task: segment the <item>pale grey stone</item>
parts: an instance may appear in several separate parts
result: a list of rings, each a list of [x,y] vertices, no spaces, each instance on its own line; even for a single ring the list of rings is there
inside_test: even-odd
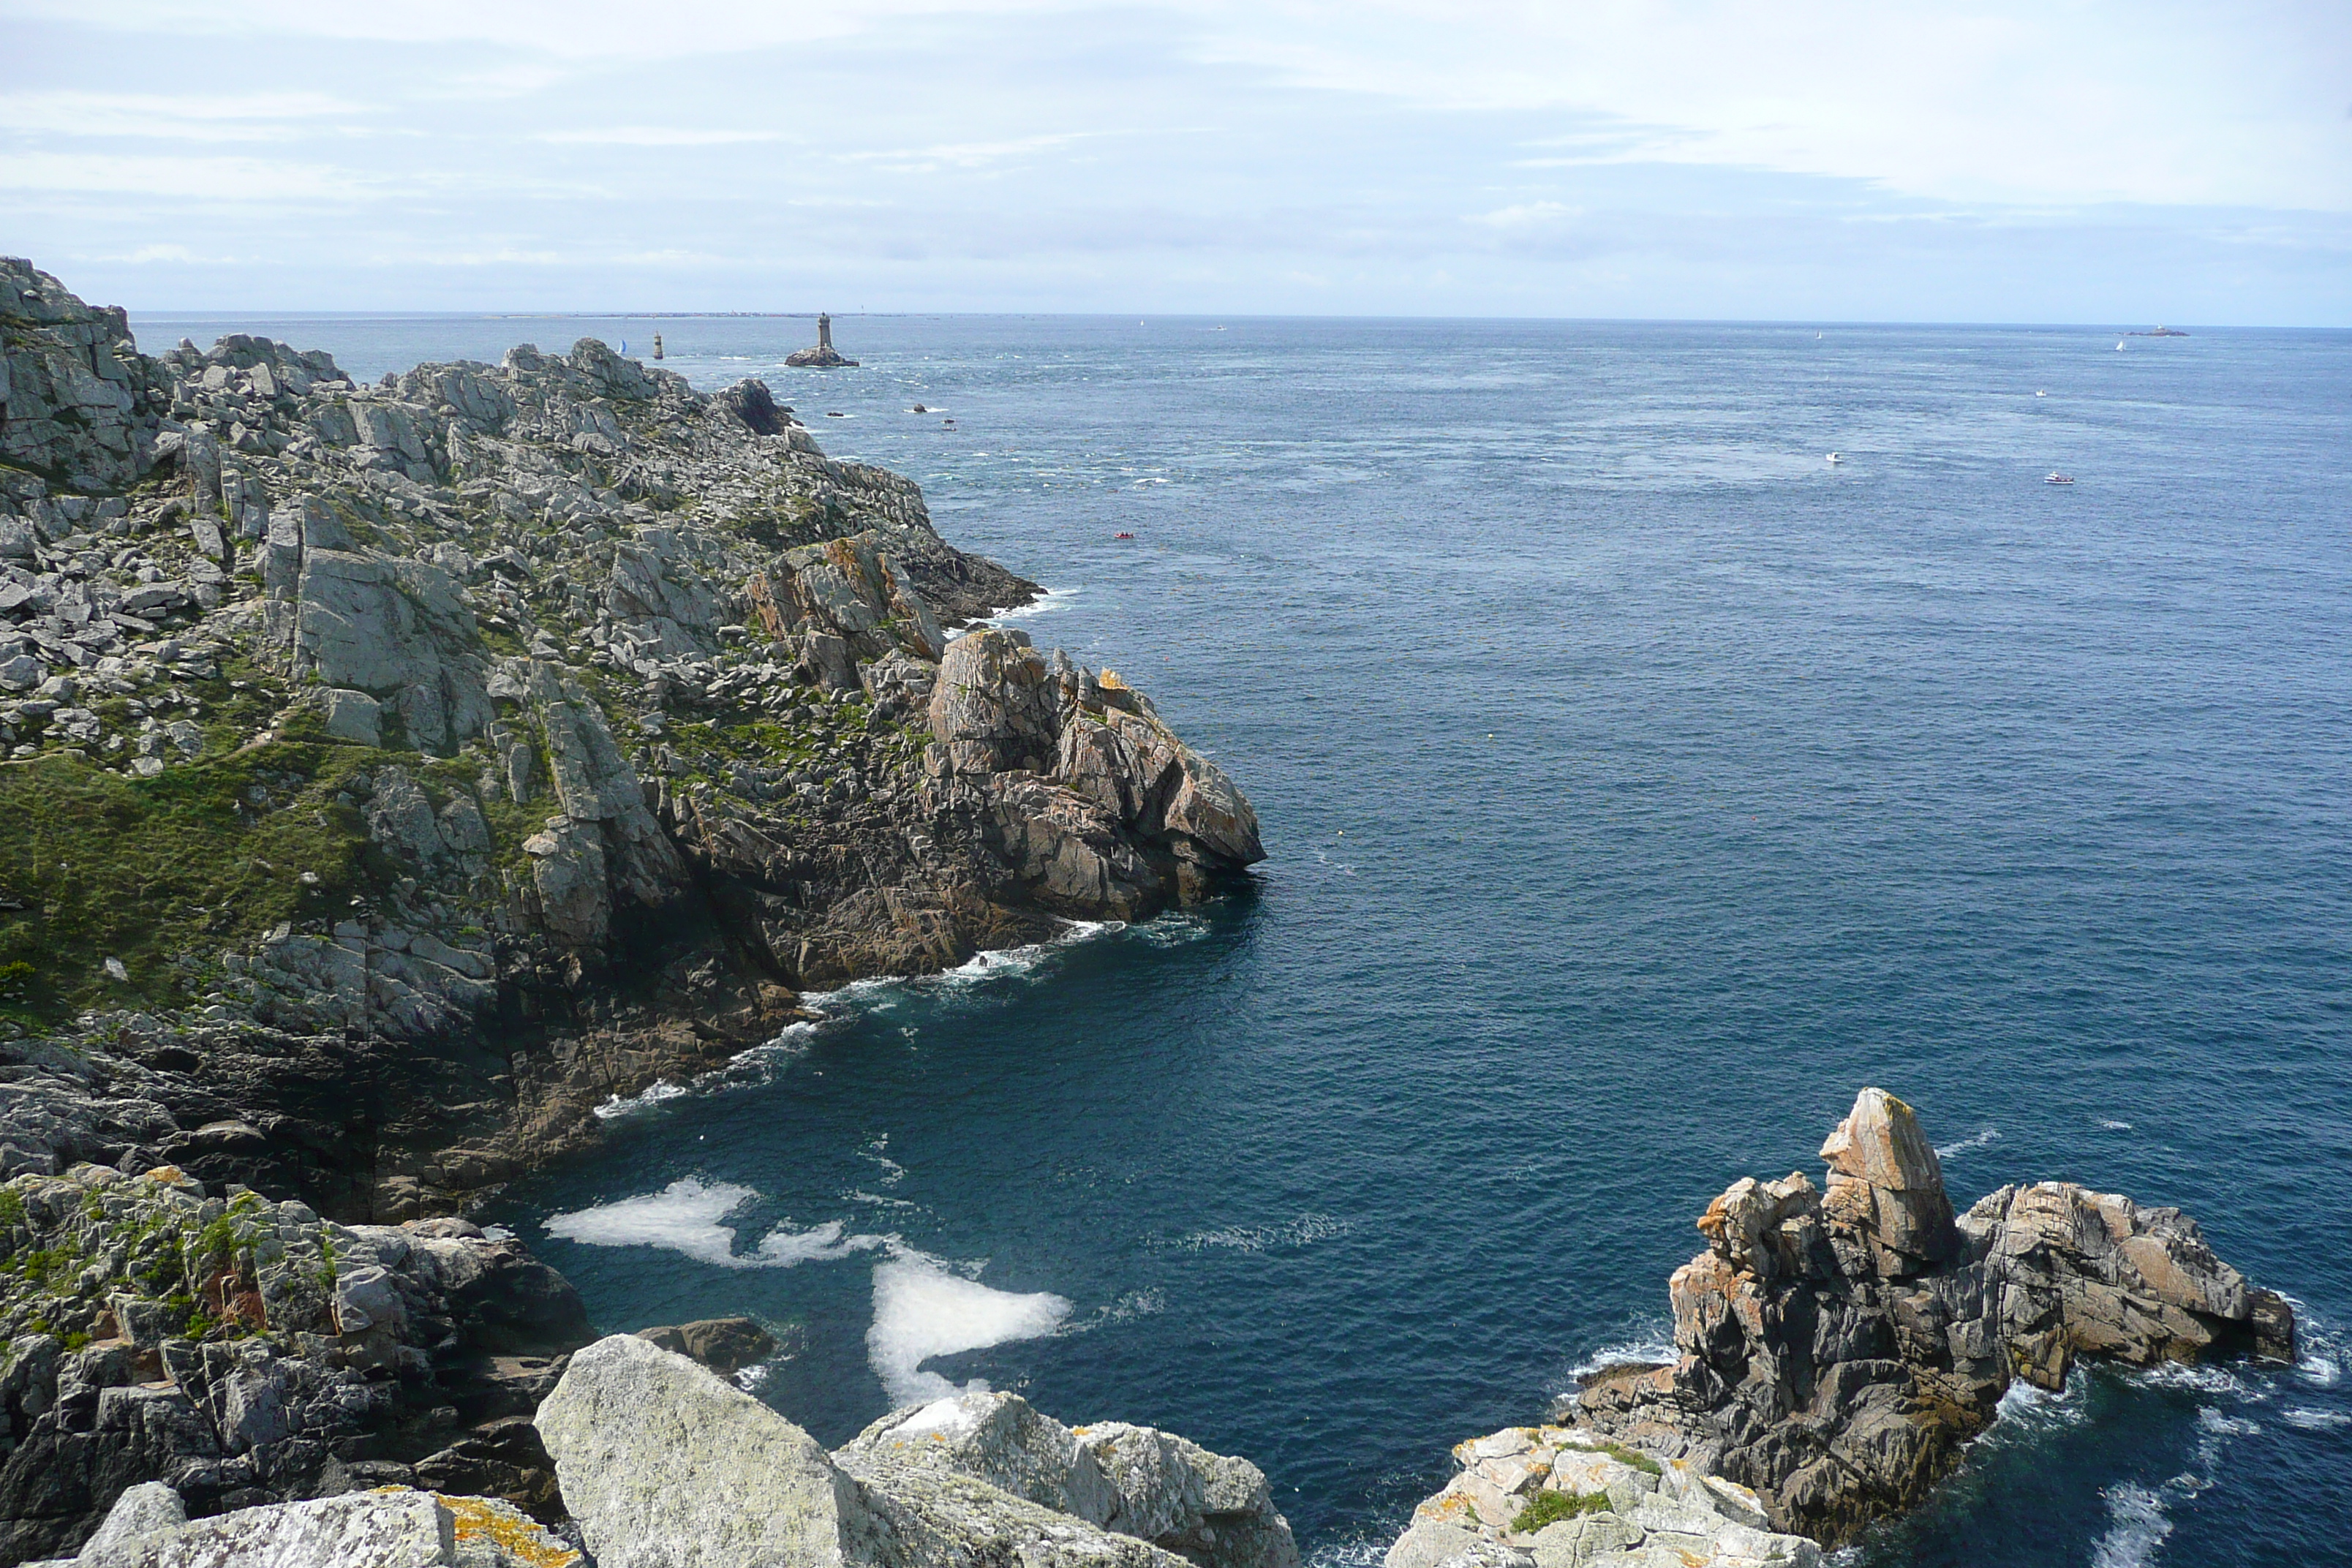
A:
[[[1640,1544],[1644,1531],[1612,1512],[1602,1512],[1555,1522],[1526,1541],[1537,1568],[1585,1568],[1594,1558]]]
[[[764,1405],[693,1363],[630,1335],[614,1335],[578,1352],[534,1420],[552,1458],[563,1496],[601,1568],[839,1568],[876,1561],[884,1540],[861,1489],[809,1436]]]
[[[879,1463],[967,1474],[1025,1500],[1175,1552],[1203,1568],[1296,1568],[1298,1559],[1289,1527],[1275,1507],[1264,1474],[1245,1460],[1214,1454],[1171,1434],[1118,1422],[1070,1428],[1036,1411],[1016,1394],[975,1391],[883,1417],[835,1454],[838,1463],[862,1476]]]
[[[321,694],[325,731],[331,736],[373,748],[383,745],[381,728],[382,705],[367,692],[349,689],[327,688]]]
[[[94,1555],[86,1552],[75,1561],[78,1568],[451,1568],[456,1561],[455,1522],[447,1509],[426,1492],[354,1493],[309,1501],[252,1508],[142,1532]]]
[[[138,1538],[168,1531],[186,1522],[185,1510],[179,1494],[165,1483],[152,1481],[131,1486],[121,1494],[96,1532],[84,1543],[79,1555],[83,1560],[97,1560],[136,1542]]]

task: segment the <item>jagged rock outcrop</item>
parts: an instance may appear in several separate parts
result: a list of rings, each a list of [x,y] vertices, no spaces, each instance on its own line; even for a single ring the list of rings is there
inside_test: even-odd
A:
[[[578,1353],[538,1417],[567,1501],[600,1568],[949,1568],[976,1561],[1015,1561],[1039,1568],[1181,1568],[1188,1562],[1224,1568],[1290,1568],[1297,1555],[1255,1469],[1142,1427],[1064,1429],[1007,1396],[981,1396],[890,1417],[832,1456],[781,1415],[689,1361],[634,1336],[612,1336]],[[1118,1520],[1186,1542],[1192,1551],[1180,1557],[1119,1527]]]
[[[0,888],[0,985],[53,1021],[47,1042],[0,1043],[22,1072],[0,1102],[0,1167],[56,1173],[79,1159],[181,1163],[353,1217],[394,1220],[443,1209],[595,1135],[594,1105],[716,1066],[797,1018],[795,990],[959,964],[979,949],[1039,941],[1069,919],[1137,919],[1213,892],[1263,852],[1248,802],[1130,689],[997,631],[950,641],[950,628],[1034,595],[1034,586],[940,540],[911,480],[829,458],[759,383],[709,395],[593,341],[353,382],[328,355],[242,335],[140,356],[115,312],[89,310],[26,263],[6,264],[9,385],[0,451],[0,837],[46,835],[28,885]],[[89,827],[42,820],[68,800]]]
[[[85,492],[118,488],[141,477],[152,464],[170,381],[137,352],[122,309],[88,307],[52,278],[21,258],[0,258],[0,461]],[[26,554],[29,542],[21,532],[12,541],[0,541],[0,554]]]
[[[1864,1089],[1821,1152],[1830,1169],[1825,1191],[1799,1173],[1771,1183],[1737,1182],[1697,1221],[1710,1245],[1669,1281],[1679,1360],[1673,1366],[1614,1368],[1590,1380],[1576,1400],[1575,1416],[1596,1431],[1754,1488],[1775,1526],[1833,1541],[1916,1503],[1987,1424],[2013,1379],[2055,1390],[2084,1357],[2141,1364],[2241,1352],[2293,1360],[2292,1309],[2217,1258],[2188,1215],[2062,1182],[2002,1187],[1956,1217],[1944,1188],[1939,1163],[1911,1107],[1875,1088]]]
[[[571,1286],[521,1247],[455,1219],[348,1227],[323,1221],[300,1203],[273,1203],[247,1190],[216,1195],[169,1168],[134,1176],[88,1164],[58,1177],[21,1175],[0,1186],[0,1242],[16,1266],[0,1279],[0,1562],[73,1548],[132,1485],[161,1480],[196,1512],[419,1479],[447,1490],[491,1490],[546,1513],[556,1510],[551,1472],[527,1419],[588,1333],[585,1311]]]

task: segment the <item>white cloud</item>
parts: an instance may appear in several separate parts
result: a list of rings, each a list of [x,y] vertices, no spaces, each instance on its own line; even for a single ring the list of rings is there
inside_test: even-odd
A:
[[[951,143],[912,149],[855,151],[836,154],[842,162],[871,164],[891,172],[928,172],[944,168],[975,170],[1066,147],[1091,138],[1092,132],[1071,132],[1032,136],[1002,142]]]
[[[21,90],[0,95],[0,169],[13,248],[105,260],[154,299],[176,259],[198,278],[210,257],[255,257],[252,288],[304,288],[331,305],[372,266],[388,290],[479,289],[488,305],[590,298],[621,277],[729,308],[848,279],[873,303],[1091,307],[1253,308],[1605,311],[1819,310],[1824,299],[1922,316],[2028,314],[1999,299],[2048,275],[2099,300],[2126,255],[2156,300],[2196,276],[2221,300],[2290,289],[2305,318],[2352,306],[2344,238],[2352,209],[2352,132],[2339,84],[2352,69],[2352,10],[2336,0],[2250,0],[2228,12],[2179,0],[1828,0],[1794,7],[1734,0],[679,0],[655,9],[612,0],[406,0],[398,7],[320,7],[306,0],[0,0]]]
[[[700,130],[673,127],[639,126],[635,127],[600,127],[538,132],[531,139],[548,143],[658,147],[696,147],[782,141],[781,132],[753,130]]]
[[[142,156],[16,152],[0,160],[0,189],[169,196],[185,201],[237,205],[297,201],[342,204],[365,195],[365,184],[343,170],[321,165],[238,157]]]
[[[0,130],[70,136],[119,137],[168,137],[183,141],[281,141],[313,132],[313,121],[357,113],[357,106],[344,100],[320,93],[173,94],[49,90],[0,94]]]

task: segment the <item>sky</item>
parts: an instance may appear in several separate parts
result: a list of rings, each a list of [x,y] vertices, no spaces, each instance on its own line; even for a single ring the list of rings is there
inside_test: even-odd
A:
[[[956,310],[2352,326],[2352,4],[2345,0],[1589,0],[1589,4],[1412,0],[883,0],[871,4],[655,0],[407,0],[387,6],[268,0],[0,0],[0,253],[28,256],[89,298],[143,310]]]

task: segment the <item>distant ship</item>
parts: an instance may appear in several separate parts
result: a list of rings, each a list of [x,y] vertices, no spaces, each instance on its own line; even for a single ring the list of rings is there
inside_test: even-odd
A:
[[[2157,338],[2187,337],[2191,335],[2185,331],[2160,325],[2151,331],[2131,332],[2126,335]]]

